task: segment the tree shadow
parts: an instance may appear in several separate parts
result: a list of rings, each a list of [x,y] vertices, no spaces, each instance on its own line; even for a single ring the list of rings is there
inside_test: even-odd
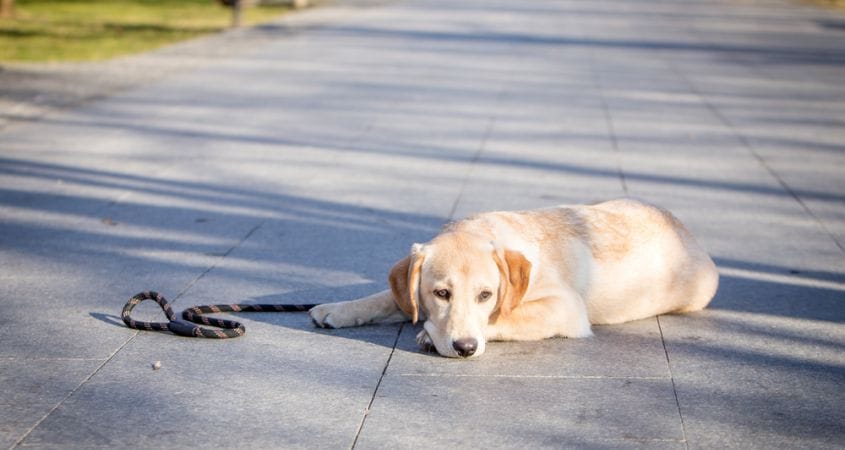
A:
[[[786,317],[805,320],[839,323],[845,323],[845,302],[842,297],[845,290],[845,274],[834,272],[797,270],[770,264],[747,263],[723,258],[716,258],[723,270],[719,290],[710,308]],[[732,271],[731,268],[742,268],[742,271]]]
[[[331,29],[331,33],[348,38],[367,38],[402,39],[420,42],[432,41],[439,42],[478,43],[509,46],[545,46],[594,48],[610,50],[627,50],[651,52],[670,52],[693,53],[751,58],[762,63],[831,65],[836,66],[845,64],[845,52],[827,48],[823,49],[778,47],[750,45],[635,39],[630,38],[622,39],[585,37],[486,30],[470,32],[435,30],[383,28],[368,26],[338,26]]]

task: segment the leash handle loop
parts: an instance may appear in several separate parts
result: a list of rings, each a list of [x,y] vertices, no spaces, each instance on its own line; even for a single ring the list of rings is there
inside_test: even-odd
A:
[[[130,328],[142,330],[157,331],[169,331],[169,322],[154,322],[136,321],[131,318],[131,312],[137,305],[147,300],[153,300],[159,304],[165,315],[170,321],[174,320],[176,316],[167,300],[160,294],[154,291],[145,291],[132,296],[125,305],[121,313],[121,317],[125,324]]]

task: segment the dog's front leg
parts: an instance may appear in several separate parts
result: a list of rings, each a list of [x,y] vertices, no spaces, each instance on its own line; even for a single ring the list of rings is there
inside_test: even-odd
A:
[[[485,334],[489,341],[512,341],[538,340],[556,336],[565,337],[587,337],[592,335],[586,308],[581,297],[571,291],[570,295],[545,297],[537,300],[523,302],[506,316],[498,315],[493,317],[487,327]]]
[[[325,328],[338,328],[377,323],[390,323],[406,321],[408,317],[396,306],[391,290],[387,290],[356,300],[322,304],[311,309],[309,313],[313,321],[317,326]]]

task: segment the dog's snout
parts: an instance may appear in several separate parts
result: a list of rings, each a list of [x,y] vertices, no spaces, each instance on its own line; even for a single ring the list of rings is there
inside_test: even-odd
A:
[[[453,342],[453,347],[460,357],[468,357],[473,355],[476,351],[478,347],[478,341],[474,338],[461,338],[463,339],[458,339]]]

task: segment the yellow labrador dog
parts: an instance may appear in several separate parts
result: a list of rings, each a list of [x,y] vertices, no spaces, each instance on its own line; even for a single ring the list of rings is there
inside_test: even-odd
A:
[[[447,225],[440,234],[426,244],[413,244],[409,255],[395,264],[389,275],[390,290],[357,300],[319,305],[309,312],[317,326],[337,328],[367,324],[426,319],[417,341],[422,346],[434,346],[439,354],[449,357],[476,357],[484,353],[487,340],[535,340],[557,336],[576,338],[591,336],[591,324],[615,324],[667,313],[683,313],[706,308],[718,288],[718,275],[714,262],[683,225],[668,211],[627,198],[593,205],[563,206],[529,211],[485,213]]]

